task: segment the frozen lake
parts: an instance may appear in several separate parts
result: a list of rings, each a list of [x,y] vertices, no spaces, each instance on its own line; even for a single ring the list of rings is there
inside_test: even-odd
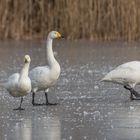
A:
[[[112,42],[102,42],[102,43],[86,41],[60,41],[58,40],[54,42],[54,49],[56,57],[60,64],[62,70],[61,75],[56,85],[50,89],[49,96],[50,101],[55,102],[59,102],[60,104],[56,106],[45,106],[33,107],[31,103],[31,94],[25,97],[24,98],[23,106],[26,111],[13,111],[13,109],[19,105],[20,99],[16,99],[10,96],[6,90],[0,87],[0,140],[136,140],[140,139],[140,101],[130,101],[130,93],[120,86],[109,83],[99,83],[100,79],[108,72],[117,66],[128,61],[136,60],[140,60],[140,43]],[[5,81],[13,72],[19,72],[23,64],[23,58],[25,54],[29,54],[31,57],[31,68],[40,65],[46,65],[45,50],[45,41],[0,41],[0,81]],[[36,102],[45,102],[44,94],[42,93],[36,95]],[[137,90],[140,90],[138,86]]]

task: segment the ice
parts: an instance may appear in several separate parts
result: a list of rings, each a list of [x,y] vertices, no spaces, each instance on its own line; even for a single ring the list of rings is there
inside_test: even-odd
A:
[[[88,73],[91,74],[94,72],[92,70],[88,70]]]
[[[114,125],[111,125],[112,130],[114,127]]]
[[[87,139],[87,136],[84,136],[84,139]]]
[[[89,113],[85,111],[83,112],[84,116],[87,116],[88,114]]]
[[[136,101],[130,101],[129,96],[129,92],[123,89],[122,86],[109,83],[99,83],[99,81],[104,75],[117,66],[122,63],[139,58],[139,45],[134,49],[135,44],[128,48],[123,46],[123,42],[117,42],[110,43],[100,42],[96,43],[87,41],[88,42],[81,41],[78,45],[74,43],[67,43],[63,42],[58,44],[62,47],[56,47],[54,51],[58,52],[58,60],[62,69],[60,77],[54,86],[50,88],[49,94],[56,94],[58,101],[60,104],[56,106],[42,106],[36,107],[32,106],[32,95],[30,94],[24,97],[23,106],[26,110],[22,111],[13,111],[13,109],[19,105],[20,99],[11,97],[5,89],[0,88],[0,116],[1,130],[0,136],[4,139],[16,140],[19,139],[47,139],[51,136],[57,135],[55,140],[83,140],[81,139],[90,140],[125,139],[139,139],[140,135],[139,131],[140,125],[140,118],[139,120],[140,112],[140,102]],[[1,42],[2,47],[0,47],[2,53],[0,62],[1,66],[0,73],[1,80],[5,80],[10,75],[14,72],[19,71],[23,64],[21,56],[29,52],[32,57],[32,62],[31,69],[36,66],[46,65],[46,60],[42,54],[45,56],[45,47],[40,48],[41,44],[33,43],[29,48],[29,44],[25,42],[21,45],[25,46],[20,48],[20,41],[18,41],[19,45],[16,48],[16,43],[11,46],[12,41],[6,46]],[[45,98],[44,94],[39,94],[35,98],[36,102],[45,102]],[[10,59],[6,60],[9,56],[10,53]],[[51,102],[51,96],[49,100]]]
[[[100,111],[95,111],[91,114],[93,115],[93,119],[96,120],[101,120],[102,118]]]
[[[69,140],[72,140],[72,136],[71,137],[70,135]]]
[[[94,89],[98,90],[96,89],[98,89],[100,88],[96,85],[95,84]]]
[[[130,110],[134,110],[134,107],[132,106],[130,106]]]

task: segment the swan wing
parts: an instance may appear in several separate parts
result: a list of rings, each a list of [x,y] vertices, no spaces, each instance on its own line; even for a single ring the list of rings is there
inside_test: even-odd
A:
[[[49,79],[50,71],[49,67],[45,66],[41,67],[37,67],[33,69],[29,72],[29,76],[31,80],[33,88],[34,87],[41,87],[44,83],[45,85],[48,79]]]
[[[19,73],[15,73],[11,75],[8,79],[7,83],[5,85],[7,90],[11,93],[15,91],[17,91],[17,87],[19,76],[20,76]]]

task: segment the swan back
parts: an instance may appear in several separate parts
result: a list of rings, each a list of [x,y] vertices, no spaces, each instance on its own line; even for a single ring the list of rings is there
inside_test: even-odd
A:
[[[102,80],[102,81],[113,82],[121,84],[137,83],[139,83],[140,81],[140,62],[138,61],[130,61],[132,62],[128,62],[121,65],[116,68],[107,74]]]

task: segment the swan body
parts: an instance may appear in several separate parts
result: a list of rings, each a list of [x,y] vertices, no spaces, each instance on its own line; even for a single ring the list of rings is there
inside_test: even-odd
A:
[[[131,61],[133,62],[128,62],[121,65],[116,68],[107,74],[102,80],[104,81],[116,83],[124,85],[128,85],[132,87],[136,87],[134,86],[140,83],[140,62],[138,61]]]
[[[30,75],[32,82],[33,91],[35,92],[37,91],[44,90],[44,91],[50,87],[54,85],[59,77],[60,73],[60,67],[61,66],[57,65],[57,68],[50,69],[50,68],[46,66],[42,67],[44,66],[37,67],[30,71]]]
[[[53,53],[52,46],[53,39],[58,38],[62,37],[61,36],[61,34],[56,31],[51,31],[48,35],[46,43],[46,49],[48,64],[47,66],[40,66],[36,67],[29,72],[29,76],[31,80],[32,86],[32,94],[33,92],[32,103],[34,105],[41,105],[43,104],[38,104],[34,102],[35,93],[38,91],[43,91],[45,92],[46,100],[46,104],[44,105],[54,105],[48,102],[48,100],[47,93],[50,87],[54,85],[59,77],[60,75],[60,70],[61,72],[60,66],[56,59],[55,58]]]
[[[6,83],[4,83],[4,86],[7,90],[11,96],[16,97],[21,97],[21,102],[19,108],[15,109],[18,110],[16,109],[21,110],[22,110],[21,105],[23,100],[23,96],[25,96],[31,92],[31,81],[29,77],[28,78],[28,74],[30,62],[31,61],[29,55],[25,55],[24,61],[24,65],[21,71],[21,73],[15,73],[9,77]]]
[[[102,81],[109,82],[110,82],[123,85],[124,87],[125,88],[131,92],[133,95],[134,90],[133,88],[137,85],[140,84],[140,61],[130,61],[132,62],[128,62],[121,65],[116,68],[108,73],[102,80]],[[139,96],[137,92],[137,95],[135,93],[135,97],[136,96]],[[132,91],[133,89],[133,92],[130,91]]]

